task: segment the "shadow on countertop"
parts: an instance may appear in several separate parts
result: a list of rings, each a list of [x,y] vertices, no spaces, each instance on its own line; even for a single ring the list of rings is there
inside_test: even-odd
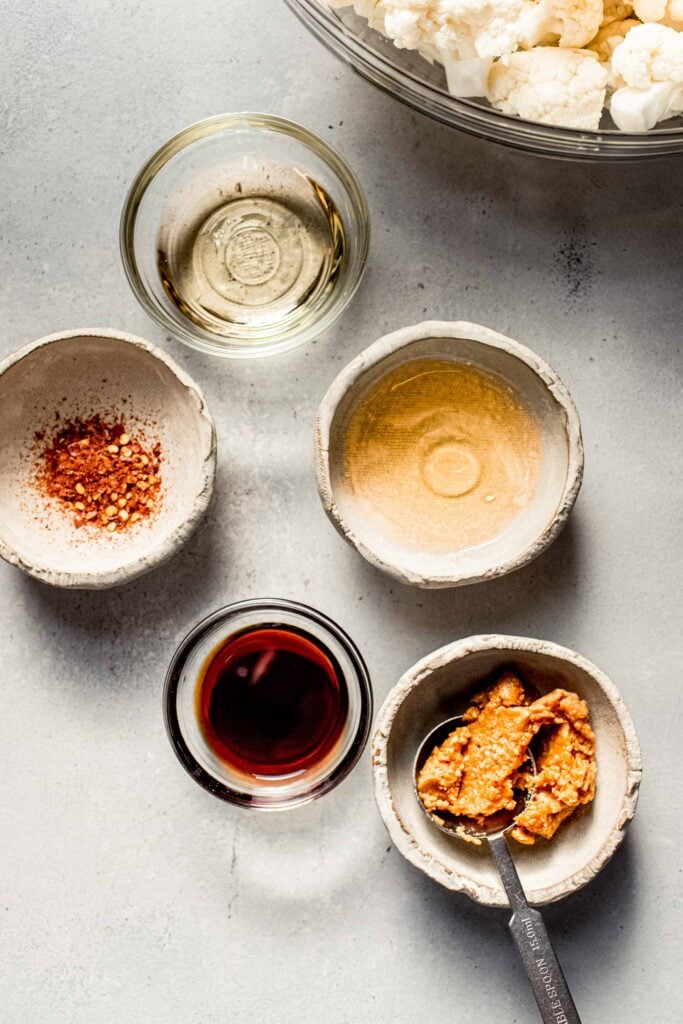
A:
[[[602,872],[580,891],[560,901],[540,908],[561,964],[580,1009],[590,1018],[590,993],[601,984],[607,962],[607,949],[616,959],[625,956],[627,946],[633,941],[632,926],[638,901],[637,858],[633,837],[627,832],[622,845]],[[475,961],[480,953],[487,958],[478,967],[497,970],[503,982],[512,965],[514,972],[507,980],[517,987],[510,994],[510,1006],[517,1005],[516,999],[528,998],[529,1006],[534,1005],[513,942],[507,931],[510,911],[481,906],[463,894],[449,892],[399,858],[402,888],[411,891],[414,914],[425,919],[414,922],[420,934],[435,935],[434,947],[425,951],[430,957],[442,956],[448,959],[465,955]],[[502,1002],[497,1011],[504,1014],[505,1007]]]
[[[386,136],[376,131],[377,123],[391,122],[391,167],[405,169],[447,197],[449,189],[456,188],[474,192],[490,199],[513,199],[521,217],[536,210],[553,222],[574,216],[599,193],[601,202],[600,220],[607,224],[618,210],[620,222],[647,217],[651,213],[663,213],[662,205],[667,198],[673,208],[679,202],[680,157],[634,161],[589,161],[552,159],[479,139],[443,125],[369,88],[363,96],[363,105],[368,115],[363,121],[367,128],[365,152],[370,156],[381,152],[386,160]]]
[[[520,295],[529,295],[530,344],[542,343],[542,327],[552,312],[576,324],[577,335],[590,334],[590,318],[600,323],[602,294],[644,295],[650,281],[660,293],[677,293],[683,283],[681,263],[674,257],[680,247],[680,158],[603,163],[561,161],[528,154],[471,137],[428,119],[368,87],[362,95],[364,136],[352,140],[354,164],[369,195],[373,227],[372,261],[382,288],[396,290],[392,273],[396,250],[409,252],[414,262],[403,283],[415,306],[414,322],[423,317],[481,319],[520,337],[529,336],[527,323],[518,307]],[[386,327],[393,326],[392,311],[386,310]],[[378,122],[386,127],[381,133],[374,130]]]
[[[573,623],[582,612],[575,594],[585,569],[582,553],[582,527],[580,510],[575,510],[562,533],[548,549],[526,566],[508,575],[474,585],[439,590],[417,589],[390,578],[362,559],[356,570],[365,602],[371,607],[381,607],[389,603],[397,634],[411,633],[417,640],[423,636],[424,642],[416,653],[416,659],[434,647],[432,638],[446,634],[452,641],[472,634],[509,632],[522,635],[530,629],[535,636],[541,624],[546,637],[571,637]],[[358,559],[358,555],[349,548],[348,558]]]

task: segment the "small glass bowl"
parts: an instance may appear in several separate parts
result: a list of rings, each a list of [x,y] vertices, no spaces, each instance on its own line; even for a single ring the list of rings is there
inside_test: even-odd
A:
[[[369,244],[369,212],[362,188],[348,164],[320,137],[288,119],[261,113],[235,113],[212,117],[187,127],[164,144],[144,165],[130,188],[121,216],[120,244],[124,270],[137,299],[152,318],[181,341],[205,353],[227,357],[246,358],[284,352],[319,336],[336,320],[356,292],[364,272]],[[271,234],[258,228],[265,220],[257,211],[246,234],[237,213],[215,220],[212,212],[223,204],[223,211],[243,200],[230,190],[241,190],[241,175],[264,185],[273,197],[298,184],[320,196],[320,207],[341,230],[333,230],[333,286],[319,287],[300,277],[299,287],[286,292],[298,272],[293,264],[285,271],[291,236],[284,221],[278,238],[277,210]],[[209,290],[211,311],[226,298],[214,292],[212,274],[221,273],[220,287],[225,288],[226,277],[249,298],[231,322],[212,313],[197,318],[181,295],[173,303],[174,283],[172,275],[161,274],[166,258],[164,250],[192,237],[195,244],[190,254],[178,257],[183,267],[199,268],[201,287]],[[260,291],[272,277],[272,288],[280,289],[276,311],[270,315],[258,304],[263,301]],[[201,229],[206,239],[206,256],[197,254],[197,234]],[[287,218],[302,200],[292,194]],[[282,185],[273,184],[279,168],[285,175]],[[304,217],[296,226],[305,237],[303,225],[312,223]],[[214,262],[207,273],[204,259]]]
[[[370,679],[361,655],[349,636],[330,619],[310,607],[289,600],[269,599],[238,602],[218,610],[197,624],[180,644],[169,666],[164,691],[164,713],[167,732],[177,757],[189,774],[206,790],[227,802],[259,810],[285,810],[315,800],[337,786],[355,766],[367,742],[372,717],[373,701]],[[324,758],[293,777],[250,778],[234,770],[217,756],[206,741],[197,718],[196,697],[203,667],[212,653],[234,635],[253,628],[291,628],[328,652],[339,669],[348,692],[348,710],[345,724],[335,745]]]

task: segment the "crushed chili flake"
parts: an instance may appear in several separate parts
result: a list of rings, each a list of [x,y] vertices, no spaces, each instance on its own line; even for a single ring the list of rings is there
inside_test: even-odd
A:
[[[45,494],[55,499],[72,514],[77,527],[92,526],[112,533],[125,530],[153,514],[159,506],[161,483],[160,473],[161,447],[158,442],[146,447],[120,423],[110,423],[96,415],[84,420],[76,419],[68,422],[47,442],[43,431],[34,434],[39,448],[38,466],[35,476],[35,485]]]

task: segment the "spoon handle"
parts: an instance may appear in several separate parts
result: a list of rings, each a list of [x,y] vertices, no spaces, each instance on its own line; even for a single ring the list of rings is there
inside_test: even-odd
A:
[[[581,1024],[580,1019],[542,918],[539,911],[529,906],[504,834],[489,837],[489,844],[513,912],[508,925],[526,972],[537,1004],[543,1024]]]

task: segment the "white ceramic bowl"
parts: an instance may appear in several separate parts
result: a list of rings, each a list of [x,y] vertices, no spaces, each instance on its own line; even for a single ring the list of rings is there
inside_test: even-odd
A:
[[[450,587],[500,576],[523,566],[545,550],[561,531],[576,500],[583,474],[583,448],[578,413],[570,395],[554,371],[542,359],[526,347],[486,327],[462,322],[427,322],[400,330],[377,340],[351,362],[335,379],[319,407],[316,432],[316,465],[318,489],[325,510],[337,529],[369,562],[403,582],[429,588]],[[348,483],[344,467],[344,442],[350,420],[361,397],[382,377],[405,362],[420,358],[436,358],[471,364],[501,377],[512,387],[535,416],[541,435],[543,452],[539,481],[535,498],[503,532],[486,543],[452,553],[436,554],[409,548],[381,532],[361,510]]]
[[[416,867],[448,889],[464,892],[476,901],[491,906],[508,905],[489,850],[444,835],[421,810],[413,785],[413,762],[424,737],[440,722],[463,711],[470,696],[504,668],[512,668],[542,693],[559,686],[575,692],[588,703],[596,739],[597,782],[595,800],[565,821],[551,841],[539,840],[529,848],[510,841],[515,861],[529,901],[539,905],[559,900],[586,885],[603,868],[623,840],[624,829],[635,813],[642,768],[640,749],[632,721],[613,683],[599,669],[575,652],[553,643],[520,637],[491,635],[470,637],[437,650],[407,671],[385,700],[378,717],[372,747],[376,797],[380,813],[397,848]]]
[[[70,588],[99,589],[126,583],[170,558],[186,541],[205,513],[213,491],[216,457],[215,429],[204,400],[196,385],[165,353],[142,340],[119,331],[86,329],[54,334],[27,345],[0,363],[0,432],[4,441],[0,449],[0,556],[46,583]],[[57,411],[61,422],[98,413],[121,412],[126,426],[162,443],[162,500],[158,513],[123,533],[108,533],[89,527],[76,528],[69,516],[37,492],[31,481],[36,466],[36,431],[54,432]]]

